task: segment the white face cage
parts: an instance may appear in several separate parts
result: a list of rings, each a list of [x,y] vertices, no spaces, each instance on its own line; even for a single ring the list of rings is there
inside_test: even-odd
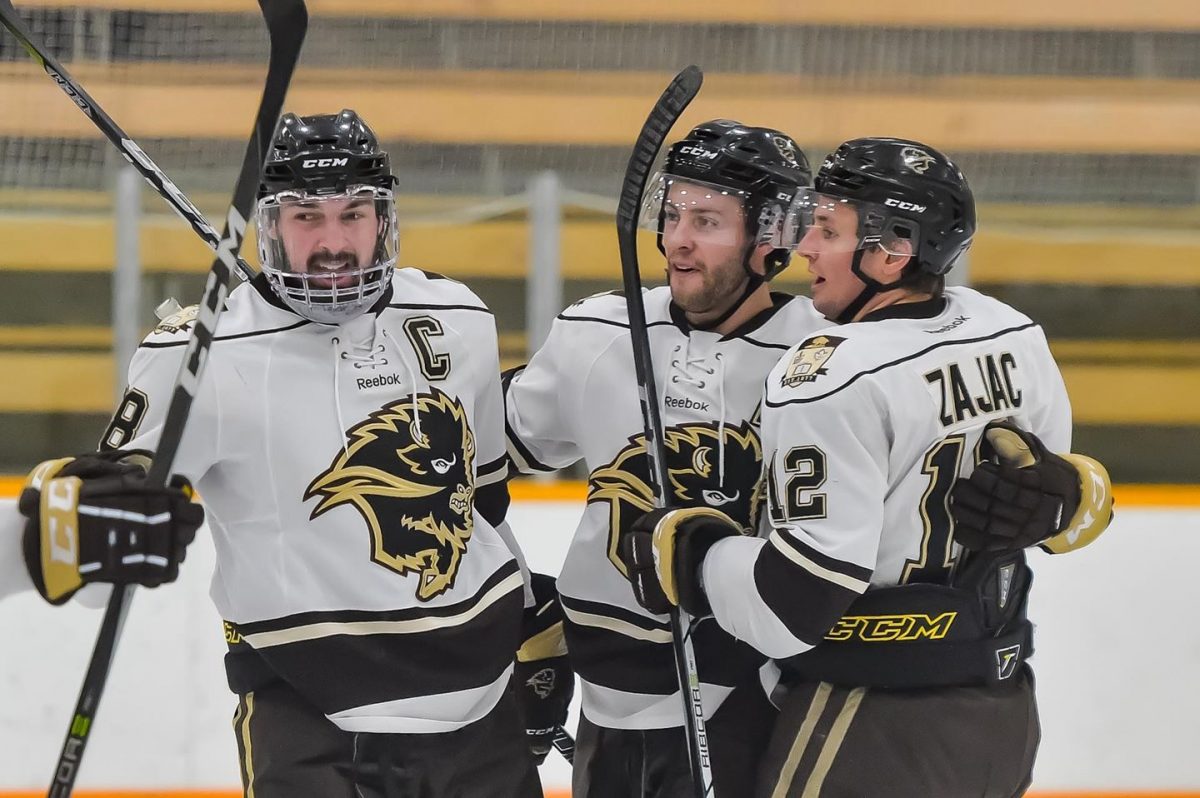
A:
[[[390,282],[398,255],[398,237],[394,195],[390,189],[371,186],[356,186],[334,195],[313,195],[295,191],[280,192],[260,199],[256,207],[257,236],[261,268],[277,297],[296,314],[322,324],[340,324],[364,313],[378,300]]]

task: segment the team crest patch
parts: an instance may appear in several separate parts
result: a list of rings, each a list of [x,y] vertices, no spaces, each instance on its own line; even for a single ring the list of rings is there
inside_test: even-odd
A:
[[[155,328],[154,332],[162,332],[172,334],[188,330],[198,316],[198,305],[193,305],[181,309],[163,318]]]
[[[789,162],[792,166],[798,166],[797,156],[794,143],[785,137],[781,136],[772,136],[772,142],[783,158]]]
[[[906,166],[910,169],[920,174],[926,173],[930,167],[934,164],[935,160],[928,152],[916,147],[904,147],[901,152],[901,156]]]
[[[827,372],[826,365],[833,355],[835,350],[846,338],[842,337],[820,335],[808,339],[802,343],[792,359],[781,381],[782,387],[791,387],[810,382]]]
[[[321,498],[309,517],[315,518],[338,505],[349,504],[364,518],[371,536],[371,558],[375,562],[402,575],[417,574],[416,597],[425,602],[452,588],[473,530],[473,512],[475,443],[463,404],[434,387],[429,393],[417,393],[415,401],[411,395],[382,407],[347,432],[348,445],[335,456],[331,465],[307,486],[303,499]]]
[[[542,699],[548,698],[554,690],[556,680],[555,675],[555,671],[551,668],[547,667],[540,670],[535,673],[526,681],[526,685],[531,687],[537,696]]]
[[[725,484],[720,484],[720,441],[716,422],[669,427],[664,434],[667,469],[675,502],[684,507],[706,506],[718,508],[742,525],[748,535],[756,526],[762,495],[760,480],[762,465],[761,444],[753,422],[724,426]],[[634,520],[655,507],[644,433],[631,438],[608,465],[597,468],[588,476],[588,504],[603,502],[608,503],[610,516],[608,547],[608,559],[623,575],[626,569],[618,554],[619,539],[629,531]]]

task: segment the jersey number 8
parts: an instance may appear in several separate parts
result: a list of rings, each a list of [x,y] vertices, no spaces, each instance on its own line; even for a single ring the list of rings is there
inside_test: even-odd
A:
[[[104,432],[98,447],[101,451],[108,451],[120,448],[134,438],[148,408],[148,396],[139,390],[130,388],[126,391],[118,408]]]

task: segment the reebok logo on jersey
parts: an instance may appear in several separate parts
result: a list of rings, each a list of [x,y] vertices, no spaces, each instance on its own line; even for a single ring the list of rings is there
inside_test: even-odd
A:
[[[685,397],[681,399],[669,396],[664,396],[664,405],[667,407],[683,409],[692,409],[706,413],[709,409],[709,403],[695,401]]]
[[[930,334],[941,334],[955,329],[967,321],[970,317],[960,315],[945,325],[936,329],[924,330],[925,333]]]
[[[358,390],[388,386],[397,386],[402,384],[400,376],[396,374],[388,374],[367,378],[358,378],[355,380]]]
[[[836,348],[846,339],[842,337],[818,335],[804,341],[794,355],[781,381],[782,387],[792,387],[815,380],[819,376],[828,372],[824,367],[832,357]]]

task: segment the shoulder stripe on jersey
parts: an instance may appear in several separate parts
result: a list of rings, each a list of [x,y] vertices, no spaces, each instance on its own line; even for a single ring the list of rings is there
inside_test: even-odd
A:
[[[476,486],[479,487],[498,482],[504,481],[508,475],[508,457],[502,456],[492,461],[479,466],[476,472]]]
[[[483,602],[490,603],[512,588],[512,578],[516,577],[518,587],[522,584],[519,568],[515,560],[507,560],[486,579],[472,597],[440,607],[420,606],[388,611],[342,610],[306,612],[272,619],[238,624],[239,631],[258,649],[257,639],[268,641],[265,645],[276,645],[303,639],[313,639],[339,634],[407,633],[424,631],[467,621]],[[298,633],[294,640],[280,639],[276,635],[287,635]],[[382,624],[376,630],[368,627],[373,624]]]
[[[485,313],[489,315],[493,315],[491,311],[487,308],[482,306],[478,306],[454,304],[399,303],[389,303],[388,308],[399,309],[426,310],[461,310],[481,312]]]
[[[570,608],[580,614],[602,616],[614,621],[635,626],[644,631],[651,632],[661,631],[670,633],[670,627],[668,622],[657,620],[644,614],[606,603],[586,600],[560,595],[560,601],[565,608]]]
[[[781,554],[813,575],[839,585],[847,589],[861,592],[868,587],[872,573],[870,569],[824,555],[798,540],[784,530],[776,529],[769,536],[768,543],[774,546]]]
[[[307,320],[300,321],[284,327],[226,335],[217,335],[213,337],[214,342],[240,339],[288,331],[314,323]],[[180,341],[160,342],[142,342],[138,348],[168,348],[187,345],[188,339]]]
[[[795,343],[779,344],[766,342],[755,339],[748,336],[736,336],[729,340],[738,340],[762,348],[784,350],[790,349]]]
[[[520,439],[511,425],[506,419],[505,425],[506,441],[506,452],[519,472],[523,473],[544,472],[552,472],[558,469],[543,463],[534,456]]]
[[[557,316],[558,320],[569,321],[592,322],[625,329],[629,329],[630,326],[628,322],[623,322],[597,317],[569,315],[564,311]],[[672,321],[666,320],[661,320],[647,323],[646,327],[669,326],[673,327],[676,325]]]
[[[439,273],[418,268],[414,269],[424,275],[429,280],[444,280],[461,284],[461,281],[455,280]]]
[[[1005,329],[989,335],[968,339],[944,341],[932,345],[917,352],[880,365],[876,367],[856,374],[833,390],[816,396],[791,398],[783,401],[773,401],[767,398],[765,403],[772,407],[779,407],[791,404],[798,404],[809,403],[822,400],[839,392],[848,387],[862,377],[880,372],[886,369],[915,359],[937,349],[949,346],[972,344],[993,339],[1039,326],[1036,322],[1030,322],[1022,325]]]

